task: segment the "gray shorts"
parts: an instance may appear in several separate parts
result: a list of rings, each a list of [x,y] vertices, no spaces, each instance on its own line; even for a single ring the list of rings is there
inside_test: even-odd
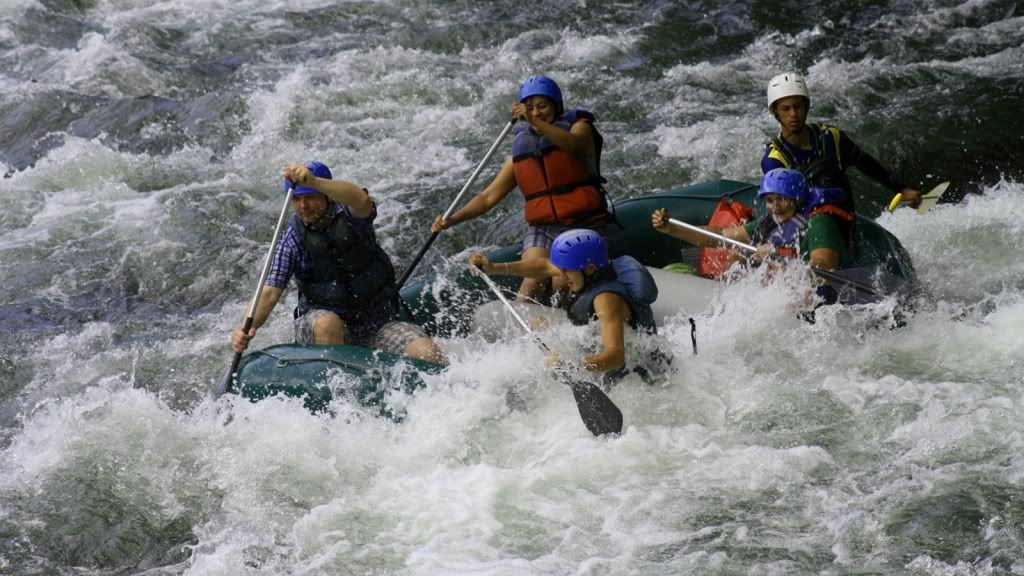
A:
[[[529,225],[523,240],[522,249],[524,252],[530,248],[535,247],[540,247],[549,252],[555,238],[562,233],[569,230],[581,227],[576,227],[557,225]],[[606,236],[606,228],[603,224],[599,226],[587,226],[582,228],[592,229],[597,232],[602,236]]]
[[[535,247],[540,247],[549,252],[555,238],[560,234],[570,229],[569,227],[552,225],[530,225],[527,229],[522,246],[524,252],[529,249]]]
[[[353,337],[354,331],[345,326],[345,343],[354,344],[395,354],[402,355],[409,344],[415,340],[428,337],[422,328],[412,323],[400,321],[391,321],[382,325],[379,329],[360,338]],[[325,314],[334,314],[330,311],[319,309],[312,309],[294,320],[295,342],[303,344],[309,344],[313,342],[313,326],[316,320]]]

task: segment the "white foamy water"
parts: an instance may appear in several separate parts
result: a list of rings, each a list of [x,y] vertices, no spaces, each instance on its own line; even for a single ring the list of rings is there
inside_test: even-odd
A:
[[[1022,187],[1009,164],[1000,180],[956,150],[1013,150],[1018,141],[986,139],[1009,121],[1000,105],[1021,82],[1018,17],[998,2],[931,3],[908,15],[899,4],[848,15],[840,5],[814,4],[826,17],[791,26],[736,5],[694,12],[672,4],[542,7],[303,2],[40,3],[0,1],[0,103],[7,132],[0,136],[0,272],[6,280],[0,316],[0,574],[644,574],[1003,574],[1024,572],[1020,510],[1024,317]],[[754,180],[771,121],[764,109],[762,85],[778,68],[806,70],[821,118],[838,124],[920,190],[950,178],[962,202],[940,204],[925,216],[905,208],[878,218],[906,247],[929,294],[901,329],[890,330],[892,303],[820,311],[813,326],[794,315],[787,286],[754,276],[727,287],[709,309],[680,311],[647,345],[672,353],[673,370],[650,386],[630,376],[608,393],[626,417],[621,437],[595,439],[583,426],[570,392],[545,369],[539,347],[514,331],[495,343],[475,336],[442,341],[452,365],[413,396],[392,398],[408,415],[399,425],[338,399],[332,416],[309,414],[297,400],[213,399],[211,389],[231,360],[227,335],[244,314],[282,200],[279,171],[288,162],[317,158],[370,191],[378,202],[377,234],[401,271],[429,235],[428,221],[446,208],[504,125],[520,79],[537,72],[559,79],[569,104],[593,109],[607,142],[603,167],[615,199],[714,178]],[[471,250],[515,241],[520,201],[510,197],[495,213],[442,234],[421,270],[455,270]],[[596,340],[592,331],[560,325],[542,336],[565,356],[575,357]],[[253,344],[260,347],[291,340],[291,294]],[[858,180],[869,214],[888,201],[887,192]],[[906,25],[925,46],[902,39],[888,49],[877,37]],[[963,108],[989,124],[963,132]],[[691,351],[689,316],[696,319],[699,355]],[[498,170],[495,157],[472,192]]]

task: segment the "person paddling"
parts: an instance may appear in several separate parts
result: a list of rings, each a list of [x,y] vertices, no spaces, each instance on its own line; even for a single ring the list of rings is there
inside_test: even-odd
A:
[[[754,259],[759,262],[772,255],[805,260],[810,266],[828,271],[837,270],[849,259],[842,233],[835,219],[824,213],[811,214],[808,204],[811,195],[805,177],[797,170],[786,168],[775,168],[764,175],[758,194],[767,207],[767,212],[759,218],[746,224],[722,229],[710,226],[700,227],[727,238],[759,247]],[[652,212],[652,225],[657,231],[699,246],[719,245],[719,241],[668,222],[670,215],[664,208]],[[825,303],[835,303],[836,291],[828,286],[820,286],[817,292]]]
[[[846,170],[852,166],[897,194],[901,194],[903,201],[916,208],[921,202],[922,193],[906,186],[893,178],[885,167],[861,148],[844,132],[837,128],[823,124],[806,123],[811,101],[804,78],[796,72],[786,72],[772,77],[767,86],[767,101],[769,112],[780,125],[779,133],[767,144],[761,163],[762,173],[778,168],[790,168],[798,170],[807,178],[810,192],[806,208],[811,214],[826,213],[835,218],[843,233],[848,246],[852,247],[856,207]]]
[[[294,277],[298,286],[298,305],[294,313],[295,342],[300,343],[327,344],[355,344],[438,363],[445,362],[443,353],[418,325],[396,320],[399,310],[398,295],[392,261],[377,243],[373,226],[377,208],[366,190],[344,180],[334,180],[329,167],[315,160],[304,164],[290,164],[283,172],[286,191],[294,186],[291,203],[294,213],[277,248],[249,330],[238,328],[232,332],[232,347],[237,354],[243,352],[278,302],[289,281]]]
[[[527,121],[515,127],[512,158],[507,159],[491,183],[463,207],[446,218],[439,214],[432,223],[432,232],[437,232],[487,213],[518,186],[525,198],[525,217],[528,227],[523,243],[522,259],[547,258],[555,236],[571,228],[588,228],[604,236],[608,215],[606,201],[599,172],[602,139],[594,126],[594,115],[583,109],[564,110],[561,90],[555,81],[545,76],[531,76],[522,82],[519,89],[519,100],[512,106],[512,117]],[[524,278],[516,300],[538,299],[547,286],[536,278]]]
[[[583,357],[582,363],[588,370],[616,376],[625,373],[626,364],[625,339],[625,325],[638,332],[652,334],[657,332],[651,304],[657,299],[658,289],[649,271],[634,258],[627,256],[609,259],[606,241],[600,234],[588,229],[572,229],[557,235],[552,244],[549,258],[539,257],[504,263],[493,264],[484,254],[472,254],[468,262],[490,275],[510,275],[536,279],[560,278],[570,291],[570,296],[564,304],[569,318],[575,325],[585,325],[597,318],[603,347],[599,352]]]

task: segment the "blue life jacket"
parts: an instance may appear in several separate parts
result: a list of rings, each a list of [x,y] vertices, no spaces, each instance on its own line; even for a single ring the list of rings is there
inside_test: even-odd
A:
[[[775,247],[777,252],[784,256],[797,256],[800,240],[808,224],[807,218],[801,214],[797,214],[781,224],[777,223],[771,215],[767,214],[758,219],[751,234],[751,243],[755,245],[770,244]]]
[[[303,264],[297,267],[295,275],[299,290],[297,315],[302,315],[312,308],[329,310],[336,313],[345,321],[358,322],[365,313],[380,312],[380,307],[393,307],[390,317],[397,314],[397,289],[393,266],[388,256],[376,242],[361,238],[349,222],[345,212],[338,211],[328,227],[319,231],[308,226],[295,214],[288,224],[295,232],[302,254]]]
[[[654,280],[649,271],[638,261],[630,256],[622,256],[611,260],[611,267],[615,276],[609,274],[607,278],[603,278],[584,288],[583,292],[574,300],[568,310],[568,316],[574,325],[583,325],[589,323],[595,316],[593,305],[594,300],[600,293],[611,292],[623,298],[631,313],[629,324],[634,329],[641,329],[649,333],[657,333],[651,305],[658,297],[658,290]]]
[[[532,130],[528,122],[518,122],[513,130],[513,161],[530,156],[540,156],[558,147],[550,139]],[[570,130],[573,124],[578,120],[583,119],[593,123],[595,118],[592,113],[583,109],[570,109],[552,123],[552,125],[566,131]]]

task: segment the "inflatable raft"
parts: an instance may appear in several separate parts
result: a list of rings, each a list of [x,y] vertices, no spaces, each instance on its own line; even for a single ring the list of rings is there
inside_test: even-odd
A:
[[[301,397],[312,411],[325,411],[335,396],[343,395],[392,419],[400,419],[402,410],[394,408],[388,398],[411,393],[423,384],[422,375],[441,372],[442,366],[351,345],[324,346],[283,344],[246,354],[236,372],[235,389],[243,396],[254,401],[279,394]],[[615,203],[614,214],[621,227],[610,225],[608,239],[613,256],[629,254],[650,268],[659,287],[659,297],[653,306],[658,324],[682,310],[694,314],[704,308],[724,283],[711,279],[702,264],[715,263],[716,254],[686,246],[684,242],[657,232],[650,225],[650,214],[657,208],[667,208],[674,218],[696,225],[707,224],[722,203],[738,202],[759,214],[763,209],[756,197],[757,186],[724,179]],[[402,289],[403,319],[422,325],[431,336],[452,337],[465,336],[481,323],[481,307],[495,298],[492,292],[466,269],[456,274],[424,277]],[[886,280],[873,284],[881,294],[903,286],[916,286],[916,276],[908,254],[893,235],[871,220],[859,216],[857,224],[856,254],[850,267],[859,272],[862,283],[873,278]],[[519,259],[520,248],[517,243],[488,254],[493,263]],[[518,286],[519,278],[497,276],[493,279],[513,293]],[[686,262],[693,274],[666,272],[664,266]]]

